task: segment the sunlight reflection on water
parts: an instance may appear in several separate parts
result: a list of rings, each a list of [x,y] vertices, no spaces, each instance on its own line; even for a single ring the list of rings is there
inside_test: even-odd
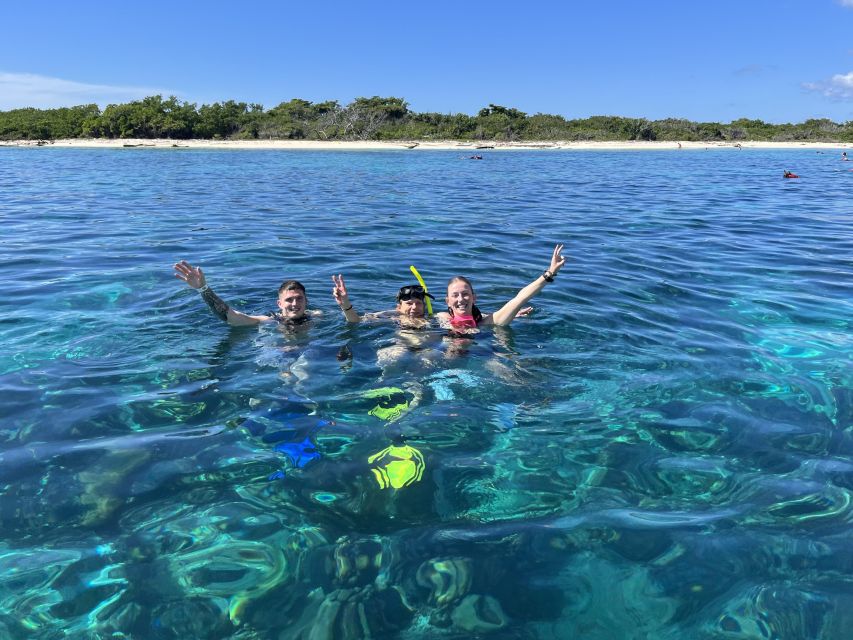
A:
[[[0,396],[4,405],[0,425],[0,635],[7,638],[102,637],[344,638],[453,636],[817,638],[842,638],[853,567],[846,533],[851,522],[851,335],[853,240],[848,176],[831,159],[808,151],[552,152],[491,153],[473,164],[450,152],[380,153],[0,149],[4,232],[0,257]],[[429,331],[391,360],[399,339],[392,324],[345,325],[329,293],[331,273],[345,273],[352,299],[361,310],[387,309],[415,263],[441,302],[444,283],[458,272],[472,277],[481,308],[493,310],[545,269],[554,242],[566,242],[569,263],[535,301],[534,316],[468,341]],[[260,314],[273,308],[276,288],[285,277],[301,279],[322,316],[303,332],[227,329],[170,272],[181,257],[204,266],[210,284],[236,308]],[[783,164],[804,176],[795,186],[780,178]]]

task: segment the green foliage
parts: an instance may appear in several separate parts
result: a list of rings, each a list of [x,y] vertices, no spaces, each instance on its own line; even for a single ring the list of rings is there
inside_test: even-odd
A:
[[[330,137],[327,130],[330,125],[330,119],[329,114],[336,114],[341,109],[336,101],[331,101],[315,104],[311,102],[299,99],[293,99],[288,102],[283,102],[268,111],[259,119],[260,127],[260,137],[266,139],[281,138],[298,139],[313,139]]]
[[[199,120],[199,115],[194,104],[180,103],[174,95],[165,100],[158,94],[126,104],[108,105],[100,117],[87,123],[89,129],[83,133],[95,137],[118,138],[173,138],[184,139],[193,137],[193,131]]]
[[[372,139],[397,139],[404,131],[405,120],[408,115],[408,105],[403,99],[391,97],[386,98],[375,96],[369,98],[359,97],[338,112],[337,116],[342,129],[342,137],[349,139],[367,140]]]
[[[98,116],[100,112],[97,105],[92,104],[63,108],[41,110],[30,108],[12,110],[0,113],[0,140],[47,140],[69,138],[79,138],[84,136],[84,123]]]
[[[380,114],[389,120],[395,120],[403,118],[409,113],[408,108],[408,104],[402,98],[382,98],[374,95],[372,98],[358,98],[348,107],[356,110]]]
[[[597,116],[581,119],[567,120],[561,116],[540,113],[529,115],[515,108],[490,104],[475,115],[412,112],[404,99],[395,97],[360,97],[346,105],[331,101],[317,103],[295,98],[265,111],[261,105],[230,101],[201,106],[157,95],[124,104],[111,104],[101,113],[96,105],[44,110],[22,109],[0,112],[0,139],[49,139],[83,137],[128,138],[280,139],[339,140],[463,140],[496,141],[529,140],[606,141],[654,140],[717,141],[763,140],[772,141],[853,141],[853,122],[835,123],[827,119],[811,119],[799,124],[771,124],[755,119],[740,118],[728,124],[671,118],[655,121],[617,116]]]
[[[523,138],[527,123],[526,114],[516,109],[490,104],[487,108],[481,109],[476,117],[476,127],[474,137],[481,140],[485,139],[492,140],[504,140],[509,141]]]
[[[476,126],[476,120],[466,114],[454,114],[424,113],[422,114],[412,114],[407,126],[407,135],[401,136],[401,139],[445,140],[450,139],[472,139]]]
[[[193,138],[228,138],[237,134],[251,123],[252,114],[262,110],[259,104],[250,106],[243,102],[238,103],[230,100],[223,103],[215,103],[211,105],[202,105],[198,110],[197,118],[193,127]]]
[[[567,122],[562,116],[558,116],[546,114],[536,114],[527,118],[527,125],[526,132],[530,139],[543,140],[560,140],[562,136],[563,132],[567,130]]]

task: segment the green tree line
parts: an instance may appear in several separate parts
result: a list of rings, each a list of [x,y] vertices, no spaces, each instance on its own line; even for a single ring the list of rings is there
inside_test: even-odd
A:
[[[738,119],[729,123],[699,122],[672,118],[660,120],[614,116],[597,116],[581,119],[566,119],[562,116],[538,113],[530,115],[513,108],[490,104],[475,115],[413,112],[405,100],[394,97],[361,97],[346,105],[333,101],[316,103],[295,98],[267,110],[258,104],[230,101],[199,105],[157,95],[123,104],[111,104],[102,110],[95,104],[53,109],[18,109],[0,112],[0,140],[48,140],[68,138],[278,139],[329,140],[362,140],[581,141],[679,140],[690,141],[814,141],[853,142],[853,121],[840,124],[827,119],[812,119],[796,124],[773,124],[753,119]]]

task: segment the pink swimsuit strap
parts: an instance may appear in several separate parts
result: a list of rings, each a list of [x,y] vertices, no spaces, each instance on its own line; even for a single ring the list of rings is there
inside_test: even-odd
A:
[[[476,321],[472,315],[451,315],[450,322],[452,326],[471,327],[476,328],[477,326]]]

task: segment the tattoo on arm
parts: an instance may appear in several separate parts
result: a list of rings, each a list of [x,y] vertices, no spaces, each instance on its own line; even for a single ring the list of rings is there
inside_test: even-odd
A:
[[[229,309],[227,304],[213,292],[213,290],[209,288],[202,293],[201,297],[208,305],[216,316],[222,320],[227,322],[227,316]]]

